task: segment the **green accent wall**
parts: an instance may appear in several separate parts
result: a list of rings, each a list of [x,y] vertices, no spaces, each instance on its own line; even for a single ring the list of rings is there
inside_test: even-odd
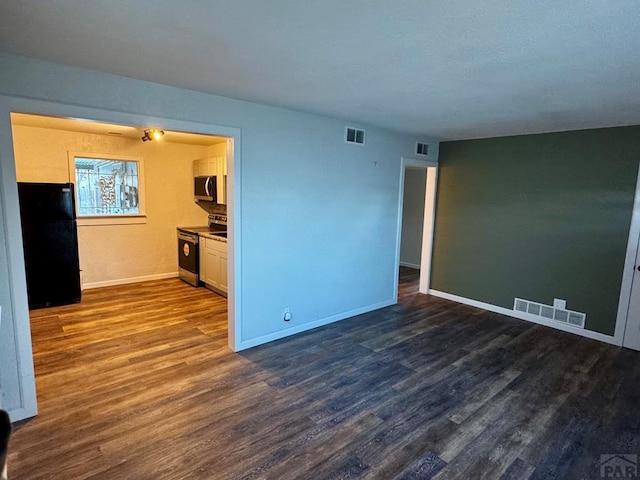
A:
[[[640,156],[640,126],[634,126],[486,139],[446,142],[440,144],[439,168],[431,288],[463,297],[511,309],[516,297],[551,305],[554,298],[566,299],[568,309],[586,313],[586,329],[610,335],[614,332]]]

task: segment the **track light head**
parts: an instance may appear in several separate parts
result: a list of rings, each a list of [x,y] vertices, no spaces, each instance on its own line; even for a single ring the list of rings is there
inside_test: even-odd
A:
[[[140,138],[143,142],[155,140],[160,140],[162,136],[163,136],[165,132],[163,130],[159,129],[144,129],[144,135]]]

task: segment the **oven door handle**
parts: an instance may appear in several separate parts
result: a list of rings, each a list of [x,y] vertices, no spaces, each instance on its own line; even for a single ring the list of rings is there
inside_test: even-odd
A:
[[[208,176],[205,182],[205,192],[207,197],[211,197],[210,188],[211,180],[211,176]]]
[[[178,233],[178,238],[187,242],[194,244],[194,245],[198,243],[197,238],[196,236],[182,233]]]

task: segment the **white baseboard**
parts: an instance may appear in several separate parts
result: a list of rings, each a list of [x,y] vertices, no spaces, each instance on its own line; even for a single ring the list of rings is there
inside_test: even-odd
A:
[[[380,303],[345,312],[327,317],[311,322],[302,324],[297,326],[293,326],[289,328],[248,340],[241,340],[239,347],[236,351],[240,351],[299,333],[342,320],[355,316],[390,306],[394,305],[398,302],[394,300],[389,300]]]
[[[597,332],[574,327],[551,321],[545,320],[533,315],[478,301],[436,290],[430,289],[428,293],[435,296],[489,311],[553,328],[585,337],[597,340],[614,345],[621,346],[621,341],[613,336],[607,335]]]
[[[150,275],[137,277],[133,277],[121,279],[117,279],[105,281],[88,283],[83,284],[82,289],[85,290],[111,286],[142,282],[155,280],[159,280],[173,278],[178,277],[178,272],[170,272],[172,273],[167,273]]]
[[[416,269],[420,270],[420,265],[401,261],[399,262],[400,266]]]
[[[33,417],[37,415],[37,410],[33,410],[24,408],[15,408],[17,409],[7,410],[11,421],[13,423]]]

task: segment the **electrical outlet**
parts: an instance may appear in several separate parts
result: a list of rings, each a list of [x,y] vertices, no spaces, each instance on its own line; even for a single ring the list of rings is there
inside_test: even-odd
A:
[[[291,315],[290,308],[285,306],[283,314],[283,319],[285,322],[289,322],[291,319]]]
[[[555,298],[554,297],[553,307],[559,309],[566,309],[566,300]]]

